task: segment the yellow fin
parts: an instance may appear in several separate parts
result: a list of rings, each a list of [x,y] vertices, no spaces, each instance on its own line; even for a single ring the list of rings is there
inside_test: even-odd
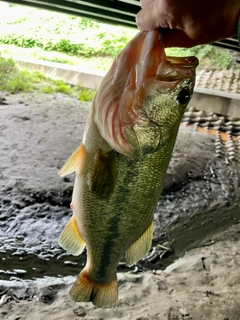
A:
[[[88,275],[87,271],[84,268],[83,271],[79,274],[78,278],[73,285],[69,293],[71,299],[76,302],[87,302],[91,301],[96,307],[103,308],[112,308],[116,306],[118,299],[118,293],[117,276],[111,282],[107,283],[94,282]]]
[[[84,161],[85,151],[85,147],[83,143],[81,143],[81,144],[76,151],[72,154],[64,165],[59,171],[58,174],[62,177],[73,172],[77,170],[81,171],[81,166]]]
[[[93,173],[91,177],[90,186],[90,190],[95,193],[100,197],[103,198],[107,198],[111,195],[114,190],[114,188],[116,180],[116,152],[113,150],[107,153],[102,151],[103,150],[98,150],[94,157],[94,166]]]
[[[126,264],[129,266],[133,265],[135,263],[139,260],[147,253],[151,246],[153,233],[154,222],[152,222],[148,228],[146,230],[139,238],[138,240],[129,247],[125,254]]]
[[[76,224],[76,220],[72,217],[62,232],[59,238],[59,245],[67,251],[76,256],[81,254],[85,246],[85,243],[81,236],[79,232]]]

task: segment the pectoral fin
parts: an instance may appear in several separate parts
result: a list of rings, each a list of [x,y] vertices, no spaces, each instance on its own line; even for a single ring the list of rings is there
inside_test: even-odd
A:
[[[104,198],[108,198],[112,193],[113,192],[116,181],[116,153],[113,149],[111,152],[104,152],[101,150],[97,150],[99,151],[95,154],[94,161],[94,169],[89,182],[90,190],[95,193],[100,197]]]
[[[80,234],[77,227],[74,217],[72,217],[62,232],[59,238],[59,245],[67,251],[76,256],[81,254],[85,246],[85,243]]]
[[[152,222],[148,228],[146,230],[135,243],[132,244],[126,252],[125,254],[126,264],[129,266],[133,265],[135,263],[139,260],[147,253],[151,246],[153,233],[153,229],[154,223]]]
[[[75,171],[79,171],[77,172],[80,173],[83,165],[84,164],[85,148],[84,144],[82,142],[81,144],[77,150],[72,154],[64,165],[60,170],[58,173],[61,177],[62,177]]]

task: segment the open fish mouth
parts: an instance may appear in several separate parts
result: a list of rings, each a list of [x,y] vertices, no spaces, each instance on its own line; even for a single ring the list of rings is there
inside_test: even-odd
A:
[[[176,66],[178,65],[184,67],[196,68],[198,64],[198,59],[194,56],[183,57],[167,56],[167,60],[172,63]]]
[[[199,63],[197,58],[193,56],[185,57],[179,57],[167,56],[166,59],[161,61],[158,67],[156,74],[157,79],[161,81],[175,81],[180,80],[187,77],[191,78],[195,77],[195,71],[198,64]]]

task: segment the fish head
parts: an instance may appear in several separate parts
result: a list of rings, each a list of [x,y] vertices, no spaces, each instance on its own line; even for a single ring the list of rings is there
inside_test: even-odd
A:
[[[138,146],[141,150],[143,148],[142,133],[144,127],[146,128],[146,132],[155,132],[154,134],[146,135],[143,143],[150,148],[144,149],[149,151],[148,152],[156,150],[157,147],[162,145],[177,133],[181,119],[187,106],[191,99],[193,93],[195,82],[195,71],[198,61],[196,57],[164,57],[160,62],[157,68],[155,76],[145,76],[144,85],[139,87],[138,100],[140,103],[135,105],[134,108],[135,113],[139,116],[139,120],[134,124],[131,131],[129,127],[127,130],[128,139],[133,145],[135,140],[134,135],[136,135]],[[135,149],[137,148],[137,144],[135,144]]]
[[[159,29],[148,32],[140,32],[125,48],[116,59],[108,73],[105,77],[95,98],[94,103],[94,119],[102,136],[109,144],[113,149],[126,156],[132,157],[155,151],[159,146],[172,137],[174,132],[178,130],[179,124],[185,109],[192,95],[195,82],[195,70],[198,64],[198,59],[195,57],[167,57],[164,50],[164,46]]]

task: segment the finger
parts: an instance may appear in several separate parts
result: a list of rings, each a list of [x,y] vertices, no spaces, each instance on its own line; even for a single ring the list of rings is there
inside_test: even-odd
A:
[[[164,29],[164,37],[163,39],[164,43],[164,47],[183,47],[187,48],[195,46],[195,45],[199,44],[189,37],[183,30],[177,29]]]
[[[156,2],[156,0],[140,0],[140,5],[143,9],[144,8],[150,4],[153,4],[151,3]]]
[[[139,11],[136,17],[136,22],[138,26],[138,28],[142,31],[148,31],[153,30],[161,26],[162,27],[167,27],[169,26],[164,24],[166,24],[166,21],[162,21],[165,20],[166,14],[164,14],[164,10],[162,6],[161,5],[161,1],[149,1],[151,2],[146,2],[148,3],[143,9]]]

